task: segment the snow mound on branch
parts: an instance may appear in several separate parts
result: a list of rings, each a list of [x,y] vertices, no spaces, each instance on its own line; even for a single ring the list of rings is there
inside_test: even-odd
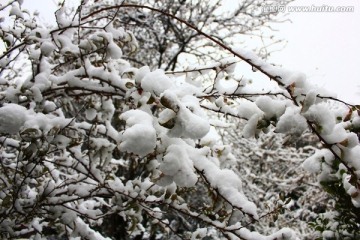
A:
[[[325,104],[315,104],[317,105],[312,105],[309,109],[304,115],[307,119],[311,121],[316,123],[321,133],[326,135],[331,133],[332,132],[334,128],[336,123],[336,119],[334,115],[329,109],[329,107]]]
[[[258,114],[254,114],[248,121],[242,130],[242,136],[244,136],[246,138],[250,138],[255,136],[258,130],[257,127],[258,122],[261,118],[262,117]]]
[[[198,115],[199,113],[195,111],[194,110],[193,108],[189,107],[181,107],[179,112],[178,113],[176,124],[174,128],[171,132],[173,134],[178,135],[178,134],[182,136],[182,137],[194,139],[199,139],[203,137],[208,133],[210,129],[210,125],[207,120]]]
[[[276,132],[289,134],[300,135],[307,129],[307,122],[305,118],[300,114],[300,109],[296,107],[288,107],[285,111],[285,113],[280,117],[276,127]]]
[[[169,118],[174,117],[175,123],[174,127],[169,131],[169,135],[173,137],[181,137],[195,139],[200,139],[208,133],[210,129],[210,123],[206,120],[205,115],[199,105],[199,101],[196,97],[188,95],[181,98],[181,102],[178,98],[173,92],[168,90],[163,93],[161,99],[162,104],[168,108],[167,111],[162,111],[165,113],[160,114],[161,121],[169,120]],[[173,111],[172,115],[170,114],[169,109]]]
[[[255,204],[249,201],[242,191],[242,181],[232,170],[226,169],[220,169],[218,165],[213,161],[213,158],[209,158],[210,149],[207,147],[200,149],[195,148],[182,141],[177,141],[169,146],[166,150],[166,153],[159,165],[159,169],[163,175],[160,179],[157,184],[162,185],[168,185],[174,182],[180,187],[193,187],[197,183],[198,177],[195,170],[201,174],[211,186],[211,187],[215,189],[234,207],[251,216],[255,219],[258,219],[257,209]]]
[[[335,158],[334,157],[330,150],[326,149],[322,149],[317,151],[303,162],[302,167],[306,170],[312,173],[318,173],[318,180],[319,182],[324,181],[328,181],[332,179],[332,173],[331,175],[332,170],[331,167]]]
[[[125,120],[128,127],[122,134],[122,141],[120,145],[120,148],[125,151],[134,153],[139,155],[144,156],[152,152],[156,146],[156,131],[153,126],[153,120],[151,116],[145,112],[140,110],[130,110],[120,115],[120,119]]]
[[[197,181],[197,176],[194,172],[194,170],[191,151],[189,151],[189,148],[184,146],[178,145],[170,145],[167,149],[166,153],[160,166],[159,169],[166,176],[171,178],[178,186],[183,187],[191,187],[195,185]]]
[[[212,161],[205,156],[208,154],[209,148],[204,148],[198,150],[194,153],[192,158],[195,168],[203,174],[209,184],[215,189],[233,206],[239,209],[243,212],[250,215],[255,219],[259,219],[256,206],[253,202],[249,201],[242,191],[242,182],[240,178],[232,170],[226,169],[221,169]]]
[[[173,83],[171,79],[167,76],[165,75],[164,71],[158,69],[145,75],[141,82],[141,86],[144,90],[152,93],[158,96],[166,90],[172,87],[173,87]]]
[[[62,116],[59,117],[54,115],[49,114],[37,113],[33,111],[28,111],[30,112],[24,125],[24,128],[35,129],[41,130],[41,131],[45,133],[55,128],[59,128],[57,129],[63,128],[68,125],[72,123],[72,119],[68,118],[65,118]]]
[[[0,131],[1,133],[14,134],[18,133],[21,128],[24,124],[27,119],[27,117],[26,113],[27,109],[26,108],[16,104],[8,104],[0,108]]]
[[[275,100],[268,96],[261,96],[256,100],[256,104],[264,113],[265,118],[268,119],[275,118],[273,117],[278,118],[285,112],[286,106],[286,102],[282,100]]]
[[[238,231],[241,237],[241,239],[256,240],[268,240],[272,239],[285,240],[299,240],[299,238],[298,238],[293,230],[288,228],[283,228],[278,231],[274,233],[269,236],[265,236],[260,234],[260,233],[253,231],[248,230],[250,229],[244,228],[240,228]]]

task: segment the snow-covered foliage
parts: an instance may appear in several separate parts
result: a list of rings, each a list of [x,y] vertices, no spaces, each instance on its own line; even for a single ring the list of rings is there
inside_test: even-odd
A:
[[[138,49],[146,50],[117,18],[121,8],[131,8],[145,14],[163,14],[172,21],[182,21],[172,14],[146,6],[122,4],[95,9],[86,7],[97,2],[84,1],[73,15],[69,15],[64,6],[56,12],[57,26],[49,29],[42,26],[21,7],[22,1],[11,1],[0,7],[8,16],[9,27],[6,22],[1,23],[0,36],[5,45],[5,51],[0,57],[0,140],[1,144],[0,185],[0,233],[2,238],[26,238],[42,239],[57,237],[91,239],[110,239],[107,223],[115,218],[119,223],[118,239],[136,236],[145,239],[175,238],[194,239],[203,237],[237,239],[298,239],[296,232],[286,227],[268,234],[252,230],[252,225],[290,203],[285,199],[268,211],[258,207],[243,181],[232,169],[224,168],[224,161],[232,155],[225,146],[220,145],[213,128],[227,123],[209,120],[207,113],[214,112],[246,120],[246,125],[241,129],[234,129],[239,137],[253,138],[270,131],[298,138],[309,128],[326,147],[306,160],[302,166],[317,174],[321,183],[337,182],[355,208],[359,208],[360,148],[357,134],[360,128],[359,107],[344,103],[336,108],[328,102],[337,98],[310,84],[303,75],[282,70],[264,62],[254,54],[237,47],[229,48],[186,21],[178,26],[190,28],[205,38],[200,41],[209,41],[235,56],[174,72],[132,66],[128,59]],[[242,61],[277,83],[277,88],[268,92],[250,92],[249,81],[233,75],[237,61]],[[339,234],[337,227],[329,226],[324,234],[328,236]],[[350,237],[357,233],[347,232]]]
[[[256,139],[250,139],[239,137],[237,133],[233,131],[233,127],[228,126],[220,131],[222,139],[227,145],[224,147],[219,148],[219,154],[224,154],[229,156],[222,160],[221,166],[231,169],[236,172],[243,182],[243,188],[246,195],[251,200],[257,205],[258,211],[263,213],[262,220],[254,224],[253,228],[259,231],[270,233],[284,226],[290,227],[303,239],[314,239],[317,235],[312,228],[309,227],[309,223],[315,221],[319,216],[323,212],[327,209],[334,209],[333,203],[319,185],[315,183],[315,175],[308,172],[299,166],[307,158],[311,156],[317,148],[316,147],[317,139],[313,137],[310,133],[306,133],[302,138],[286,139],[283,135],[275,133],[262,134]],[[238,123],[235,119],[229,119],[227,120],[241,129],[243,122]],[[228,155],[231,150],[232,155]]]
[[[277,49],[281,43],[269,26],[270,23],[284,21],[283,17],[279,12],[261,11],[261,6],[265,5],[263,0],[243,0],[234,2],[226,0],[198,1],[181,0],[177,1],[139,0],[129,0],[117,10],[117,17],[107,28],[116,28],[126,25],[126,29],[133,33],[141,47],[125,47],[124,52],[138,51],[127,58],[133,66],[141,67],[146,65],[167,70],[174,70],[179,66],[191,66],[194,61],[205,63],[210,60],[219,59],[219,56],[227,54],[219,50],[218,45],[210,43],[202,38],[200,33],[189,28],[163,13],[151,11],[147,9],[140,10],[132,5],[151,7],[170,14],[198,27],[200,31],[205,29],[208,34],[222,40],[226,44],[243,43],[251,39],[250,49],[256,48],[254,46],[261,45],[261,49],[256,49],[263,57],[273,50],[262,46],[276,43]],[[93,4],[91,0],[83,7],[83,11],[93,12],[103,8],[110,8],[117,4],[119,5],[123,2],[119,0],[111,0]],[[266,5],[274,5],[279,4],[278,0],[267,0]],[[96,15],[105,17],[109,11],[102,11]],[[280,4],[284,5],[294,0],[283,0]],[[191,61],[180,61],[184,59]]]

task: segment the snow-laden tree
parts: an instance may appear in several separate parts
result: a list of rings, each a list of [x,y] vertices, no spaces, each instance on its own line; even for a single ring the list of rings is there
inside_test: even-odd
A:
[[[241,129],[236,129],[238,135],[247,139],[272,131],[299,138],[309,128],[325,146],[301,164],[308,170],[318,174],[319,181],[326,186],[333,184],[342,191],[343,203],[351,202],[354,211],[359,209],[359,161],[360,149],[357,134],[360,127],[359,107],[344,103],[306,81],[305,75],[283,70],[266,63],[253,53],[242,49],[238,46],[230,47],[211,35],[168,11],[147,6],[121,3],[86,12],[87,1],[83,1],[75,14],[69,15],[63,6],[56,12],[57,26],[51,29],[45,28],[21,8],[22,1],[10,1],[0,7],[1,11],[9,13],[10,26],[2,22],[0,34],[6,49],[0,57],[0,102],[1,163],[0,168],[0,233],[2,238],[62,238],[79,237],[84,239],[127,238],[157,239],[164,238],[181,238],[278,239],[297,239],[296,233],[286,227],[267,236],[251,230],[253,225],[290,203],[283,197],[273,209],[259,211],[255,203],[247,196],[241,180],[234,170],[221,167],[222,159],[231,158],[231,153],[221,150],[213,130],[222,123],[208,119],[207,113],[214,112],[246,120],[246,125]],[[166,72],[145,66],[135,67],[129,64],[127,52],[132,49],[146,50],[127,29],[126,23],[117,22],[119,12],[126,8],[149,14],[157,14],[181,23],[183,27],[195,32],[233,56],[175,72]],[[247,64],[274,83],[278,87],[270,92],[251,92],[248,77],[238,78],[232,73],[238,61]],[[339,230],[335,213],[323,233],[325,237],[347,234],[354,237],[357,231]],[[328,101],[338,101],[342,106],[329,105]],[[359,220],[352,225],[358,227]],[[112,221],[119,225],[107,224]]]
[[[139,6],[147,6],[151,8],[159,9],[174,16],[178,17],[201,30],[205,30],[211,36],[226,44],[243,43],[250,39],[254,43],[251,47],[257,46],[259,52],[266,58],[269,50],[268,46],[281,42],[275,38],[270,25],[285,20],[279,17],[279,12],[273,11],[262,11],[263,1],[259,0],[243,0],[230,3],[222,0],[208,1],[188,1],[184,0],[176,1],[172,0],[166,1],[145,0],[127,1],[120,9],[112,7],[123,2],[119,0],[110,0],[95,4],[90,1],[82,8],[82,12],[95,12],[101,9],[106,9],[106,11],[99,11],[96,15],[113,22],[111,23],[115,26],[123,27],[135,36],[140,47],[129,48],[124,51],[131,52],[136,51],[136,54],[131,54],[124,56],[132,65],[141,67],[145,65],[152,66],[166,70],[175,70],[179,63],[179,59],[191,59],[203,62],[218,58],[224,52],[218,51],[219,47],[216,43],[205,41],[202,35],[198,31],[194,31],[184,24],[159,12],[149,11],[149,8],[144,10]],[[266,5],[276,5],[278,1],[267,1]],[[280,3],[285,5],[293,0],[287,0]],[[118,17],[112,19],[114,15]]]
[[[248,198],[256,204],[259,211],[266,212],[270,209],[278,210],[270,213],[260,221],[255,223],[252,227],[258,231],[270,233],[283,226],[287,226],[293,229],[303,239],[314,239],[318,235],[308,224],[319,218],[319,215],[327,210],[333,210],[332,202],[329,197],[315,182],[315,175],[305,171],[303,168],[299,167],[304,160],[312,155],[317,148],[316,144],[318,141],[310,133],[306,133],[299,139],[294,139],[295,143],[284,142],[285,137],[281,134],[274,133],[262,134],[256,139],[251,139],[239,137],[238,133],[234,130],[234,126],[229,125],[225,128],[221,129],[223,142],[228,145],[219,147],[219,153],[230,151],[234,156],[221,160],[221,167],[229,168],[236,172],[242,181],[244,192]],[[236,122],[239,128],[243,127],[241,123]],[[286,202],[285,206],[281,205],[282,201]]]

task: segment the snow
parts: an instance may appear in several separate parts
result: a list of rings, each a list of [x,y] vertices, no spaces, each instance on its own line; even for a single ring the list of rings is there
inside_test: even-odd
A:
[[[187,95],[183,97],[179,100],[177,95],[170,90],[166,90],[161,96],[160,102],[163,106],[167,108],[164,113],[160,113],[159,122],[162,124],[168,122],[169,120],[174,119],[174,124],[168,132],[170,136],[175,137],[181,137],[195,139],[199,139],[205,136],[208,132],[210,128],[210,123],[203,117],[205,116],[202,110],[199,105],[198,99],[192,96]]]
[[[253,232],[246,228],[240,228],[237,232],[240,236],[242,239],[253,240],[271,240],[275,239],[284,240],[298,240],[298,239],[295,234],[294,231],[288,228],[284,228],[268,236],[261,235],[260,233],[253,231]],[[232,238],[235,239],[239,239],[236,237]]]
[[[244,136],[246,138],[250,138],[255,137],[258,130],[257,127],[258,122],[261,117],[257,114],[254,114],[247,122],[242,131],[242,136]]]
[[[115,108],[113,103],[111,99],[106,99],[108,100],[103,100],[101,106],[101,115],[100,119],[102,119],[104,121],[110,121],[113,117],[114,111],[115,113]]]
[[[351,175],[345,174],[343,176],[343,182],[344,188],[347,193],[347,194],[351,196],[351,201],[353,205],[357,208],[360,208],[360,190],[356,187],[351,185],[350,183]]]
[[[65,5],[55,12],[56,20],[56,21],[60,28],[61,27],[65,27],[71,25],[72,21],[71,19],[67,18],[66,9]],[[78,21],[76,20],[74,19],[74,21]]]
[[[277,119],[285,112],[286,108],[286,102],[283,100],[275,100],[268,96],[259,96],[261,97],[257,98],[255,102],[259,109],[261,109],[264,113],[265,118],[267,119],[271,119],[275,117]]]
[[[317,92],[314,90],[310,90],[306,96],[303,102],[302,107],[302,112],[306,112],[314,103],[315,105],[316,99]]]
[[[287,228],[266,237],[248,230],[238,221],[233,225],[220,219],[213,221],[201,211],[190,211],[185,199],[177,195],[179,189],[182,194],[196,187],[200,178],[207,183],[210,191],[224,200],[226,210],[234,210],[255,220],[259,219],[256,206],[244,193],[241,179],[232,169],[220,168],[227,159],[235,162],[230,146],[221,144],[222,138],[210,124],[217,127],[232,127],[237,126],[209,119],[203,108],[247,120],[241,136],[248,137],[259,136],[260,131],[270,130],[269,124],[275,125],[275,132],[299,136],[308,128],[308,122],[313,123],[325,141],[333,145],[333,149],[359,176],[360,162],[360,150],[358,136],[350,131],[360,126],[360,119],[355,112],[347,121],[342,122],[345,116],[343,112],[331,109],[318,95],[324,91],[309,83],[304,74],[284,70],[267,63],[251,52],[239,49],[233,49],[249,62],[276,77],[274,82],[280,85],[278,94],[260,93],[240,99],[249,89],[245,89],[247,79],[239,80],[232,76],[238,58],[227,58],[207,65],[208,69],[195,71],[191,73],[169,74],[159,69],[151,71],[148,65],[137,69],[124,59],[121,44],[127,44],[128,50],[137,46],[133,34],[110,23],[103,27],[92,29],[84,40],[77,41],[76,34],[89,28],[77,28],[79,13],[70,19],[62,7],[57,13],[57,24],[64,29],[50,33],[47,29],[32,30],[28,41],[34,41],[33,45],[26,45],[26,52],[34,64],[39,63],[39,72],[24,80],[20,74],[10,83],[1,77],[3,102],[14,102],[0,107],[0,133],[5,134],[0,139],[4,146],[12,146],[11,152],[5,152],[1,155],[11,160],[16,158],[21,148],[31,161],[46,147],[55,147],[54,151],[46,152],[41,165],[30,161],[24,168],[23,161],[13,161],[9,166],[10,171],[22,168],[32,174],[40,172],[45,179],[24,181],[28,185],[25,192],[30,201],[43,194],[49,204],[65,203],[66,205],[54,207],[54,216],[67,225],[70,236],[88,239],[103,239],[90,225],[96,222],[85,218],[100,219],[107,214],[106,209],[119,210],[119,215],[134,217],[138,223],[134,233],[147,230],[140,224],[143,208],[157,218],[163,217],[160,201],[181,209],[229,233],[229,238],[233,232],[246,239],[293,239],[295,235]],[[319,174],[319,180],[328,180],[341,174],[333,168],[335,158],[330,150],[322,149],[303,162],[303,167],[311,172]],[[356,207],[360,207],[360,195],[357,188],[350,183],[351,175],[343,173],[343,185]],[[129,161],[141,173],[130,179],[122,173],[130,168]],[[209,228],[199,228],[193,233],[192,238],[207,237]],[[25,17],[14,2],[10,14],[19,17]],[[22,214],[26,209],[21,201],[17,200],[14,207]],[[38,218],[31,223],[35,229],[41,231],[42,223]],[[121,122],[113,118],[119,112]],[[107,201],[100,196],[112,198],[112,202]],[[28,108],[20,106],[17,102],[23,102]],[[211,204],[216,205],[216,200],[210,198]],[[95,48],[106,50],[99,54]],[[203,77],[208,72],[210,81]],[[13,139],[8,139],[8,134],[14,134]],[[2,66],[6,67],[8,62],[2,61]],[[188,69],[202,68],[194,65]],[[112,155],[117,146],[116,157]],[[75,59],[73,63],[67,59]],[[340,168],[346,170],[341,163]]]
[[[221,138],[219,134],[217,132],[215,128],[216,127],[211,126],[209,132],[200,140],[200,144],[203,146],[209,146],[209,147],[214,145],[219,142],[220,142]],[[219,125],[221,125],[217,123],[217,122],[215,123]],[[214,123],[211,124],[214,125]]]
[[[13,3],[10,11],[9,16],[16,16],[18,18],[22,18],[24,17],[22,12],[19,7],[16,3]]]
[[[31,224],[34,229],[39,232],[42,232],[43,228],[43,227],[40,222],[41,219],[39,218],[34,218]]]
[[[24,125],[25,128],[36,129],[42,130],[45,134],[46,133],[55,128],[59,129],[64,127],[68,125],[72,122],[72,119],[67,119],[62,116],[60,117],[53,115],[40,113],[30,112]]]
[[[199,139],[205,136],[208,132],[210,128],[210,123],[209,125],[208,121],[197,115],[193,113],[187,108],[183,106],[182,106],[177,114],[177,119],[176,117],[175,125],[169,132],[170,135],[174,137],[181,137],[195,139]]]
[[[140,83],[141,83],[143,78],[148,74],[150,73],[150,68],[148,66],[144,66],[140,68],[139,68],[136,73],[135,76],[135,82],[139,84]]]
[[[335,126],[329,134],[322,134],[322,136],[326,142],[328,142],[329,144],[340,143],[338,142],[348,141],[349,134],[344,128],[343,124],[341,123],[337,124]]]
[[[356,170],[360,170],[360,160],[359,162],[360,156],[360,147],[358,144],[355,146],[348,146],[347,148],[343,148],[342,151],[343,157],[342,155],[343,160],[350,164],[350,166],[356,169]],[[354,142],[356,141],[358,142],[357,136],[355,134],[351,136],[355,137],[354,138]]]
[[[94,120],[97,114],[97,113],[96,109],[92,108],[89,108],[85,110],[85,113],[86,119],[92,121],[90,120]]]
[[[322,150],[317,150],[312,156],[308,158],[303,162],[302,167],[306,170],[312,173],[319,173],[319,172],[327,170],[328,169],[324,169],[327,168],[326,164],[331,165],[334,159],[334,155],[327,149],[320,149]]]
[[[71,139],[65,136],[61,135],[57,135],[52,142],[56,144],[57,148],[61,149],[65,149],[71,141]]]
[[[2,133],[11,134],[15,134],[19,132],[20,130],[24,125],[27,119],[27,109],[17,104],[14,104],[10,103],[12,104],[7,104],[0,108],[0,132]]]
[[[200,108],[198,101],[195,97],[190,96],[186,96],[182,98],[182,102],[184,105],[180,107],[180,111],[177,114],[178,118],[176,119],[179,121],[183,131],[181,135],[187,137],[194,139],[199,139],[205,136],[209,132],[210,126],[209,122],[204,118],[204,114]]]
[[[107,52],[109,56],[113,59],[118,59],[122,57],[122,51],[117,44],[112,41],[108,44],[107,48]]]
[[[36,93],[36,94],[40,96],[41,100],[42,98],[42,92],[46,90],[51,87],[51,83],[49,80],[50,71],[51,65],[50,65],[43,61],[41,64],[41,68],[47,69],[39,73],[35,76],[35,84],[33,84],[33,85],[28,82],[24,83],[24,85],[32,85],[30,88],[30,90],[34,92],[34,90],[32,89],[37,88],[39,92],[40,93]],[[35,96],[35,92],[34,94]]]
[[[72,211],[68,211],[68,212],[63,213],[60,220],[65,224],[69,224],[73,223],[76,219],[77,218],[77,214],[76,213]]]
[[[313,88],[306,79],[306,75],[304,73],[300,72],[288,71],[290,72],[288,72],[282,76],[282,81],[286,86],[290,86],[290,85],[294,88],[293,92],[294,96],[298,96],[304,93],[306,94],[308,92]]]
[[[320,132],[321,133],[325,135],[330,134],[334,128],[335,127],[336,119],[333,113],[330,111],[328,106],[324,103],[318,103],[320,104],[312,105],[303,115],[310,121],[316,123],[317,126]]]
[[[192,233],[191,240],[195,240],[200,238],[201,239],[205,237],[206,237],[207,232],[207,228],[198,228],[197,230]]]
[[[322,232],[322,235],[323,239],[333,239],[335,237],[335,233],[334,232],[329,230],[326,230]]]
[[[191,158],[191,153],[188,147],[183,146],[179,145],[170,145],[167,149],[164,157],[158,169],[166,176],[174,181],[178,186],[183,187],[190,187],[194,186],[197,181],[197,176],[194,172],[193,164]]]
[[[245,59],[249,62],[256,67],[270,76],[272,76],[275,81],[287,89],[287,91],[290,91],[292,96],[296,98],[297,101],[303,101],[303,95],[307,95],[311,91],[316,92],[318,95],[332,97],[336,98],[336,94],[329,92],[322,88],[320,88],[315,85],[310,83],[307,79],[305,73],[284,69],[270,64],[258,57],[254,52],[237,47],[231,49],[238,54],[241,58]]]
[[[40,50],[41,48],[41,53],[45,56],[50,56],[50,55],[56,48],[56,47],[52,42],[48,41],[44,41],[41,45]]]
[[[174,85],[172,81],[169,77],[165,75],[164,71],[158,69],[154,71],[146,74],[143,78],[141,82],[141,86],[144,90],[156,95],[157,96],[159,96],[166,90],[173,87]]]
[[[300,114],[300,109],[297,107],[290,107],[286,108],[285,112],[279,119],[278,124],[277,122],[275,131],[280,133],[284,133],[296,135],[298,136],[302,134],[308,127],[306,119]]]
[[[98,232],[94,230],[86,223],[79,217],[78,216],[74,222],[76,227],[75,226],[74,232],[78,232],[79,235],[83,238],[91,240],[110,240],[110,238],[106,238],[104,237]]]
[[[237,109],[239,116],[246,119],[250,119],[253,115],[257,114],[258,115],[262,115],[263,113],[255,103],[245,100],[244,101],[240,101],[238,106]]]
[[[176,113],[173,111],[169,109],[164,109],[159,115],[159,116],[158,120],[160,125],[169,128],[173,128],[175,124]]]
[[[62,54],[75,55],[79,54],[79,49],[74,43],[73,45],[72,39],[71,39],[67,36],[63,34],[61,35],[57,35],[55,38],[55,43],[60,46],[60,50]]]
[[[107,32],[111,33],[113,38],[116,39],[123,38],[125,33],[123,28],[115,28],[113,22],[109,22],[105,28],[106,32]]]
[[[233,206],[238,208],[242,211],[250,215],[255,219],[258,219],[257,209],[254,203],[250,202],[242,192],[242,183],[238,176],[232,171],[228,169],[221,169],[213,162],[209,160],[206,156],[209,150],[208,148],[204,148],[194,151],[192,159],[193,159],[194,165],[199,171],[203,173],[207,180],[213,188],[217,189],[221,195],[225,197]]]
[[[139,155],[140,156],[144,156],[154,151],[156,144],[156,131],[153,126],[153,120],[151,116],[145,112],[140,110],[130,110],[120,115],[120,119],[127,121],[126,122],[127,128],[121,133],[122,141],[119,147],[123,151],[131,152]]]

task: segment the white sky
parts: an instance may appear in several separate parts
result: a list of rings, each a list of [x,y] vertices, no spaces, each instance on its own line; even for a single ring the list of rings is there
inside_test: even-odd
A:
[[[360,29],[359,25],[360,21],[360,0],[349,0],[345,1],[335,0],[296,0],[290,5],[297,6],[309,6],[313,5],[320,6],[324,5],[333,6],[354,6],[355,11],[350,13],[308,12],[289,13],[288,17],[292,22],[278,24],[274,27],[278,30],[278,35],[288,41],[287,46],[282,50],[273,54],[270,61],[283,66],[288,69],[292,69],[303,72],[307,75],[309,80],[333,92],[337,93],[339,98],[353,103],[360,104]],[[55,0],[24,0],[24,7],[31,11],[38,10],[43,19],[47,22],[54,22],[54,17],[53,13],[56,8]],[[66,0],[68,4],[76,5],[79,0]]]
[[[360,41],[360,1],[356,0],[349,0],[345,1],[335,0],[319,0],[315,1],[307,0],[297,0],[290,5],[297,6],[309,6],[313,5],[320,6],[325,5],[337,7],[338,6],[354,6],[354,12],[344,13],[339,12],[335,13],[325,12],[307,12],[289,13],[288,17],[291,19],[292,23],[282,23],[276,26],[279,31],[279,35],[288,41],[287,46],[281,51],[274,53],[270,60],[276,63],[281,64],[286,68],[297,70],[305,73],[310,81],[314,82],[318,85],[336,93],[340,99],[360,104],[360,49],[359,45]]]

